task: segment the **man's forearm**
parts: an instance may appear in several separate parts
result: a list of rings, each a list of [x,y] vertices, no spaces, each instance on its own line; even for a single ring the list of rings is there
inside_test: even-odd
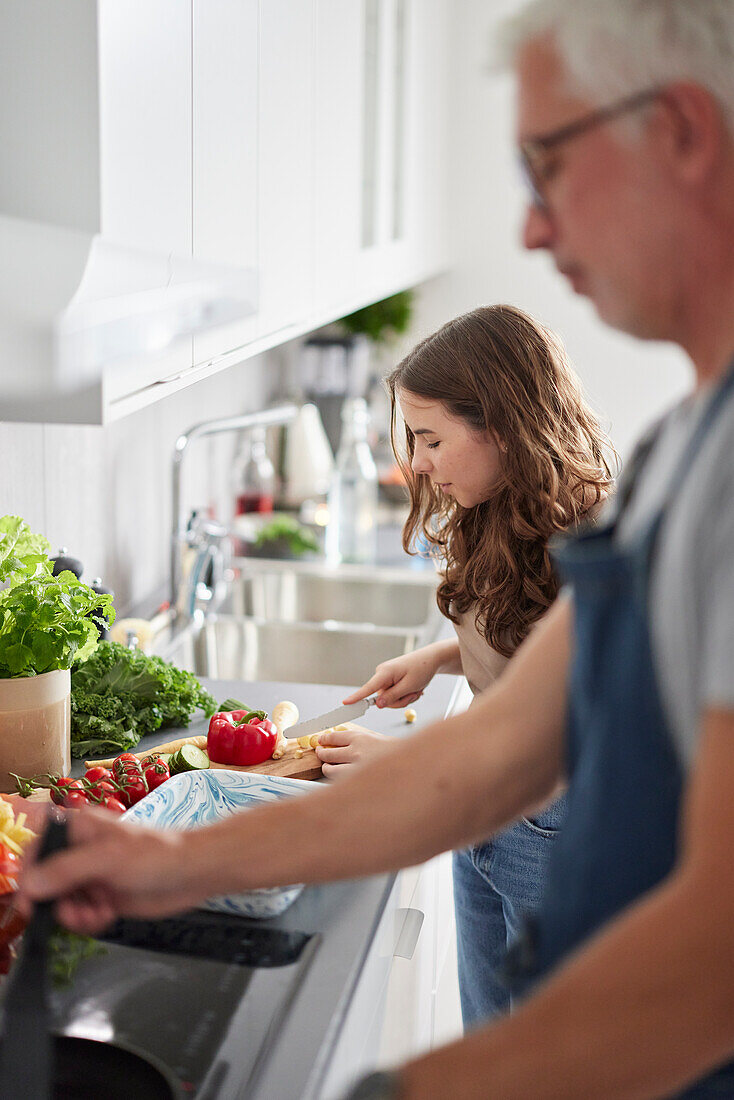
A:
[[[333,785],[297,799],[253,811],[191,835],[191,857],[213,890],[275,885],[291,881],[316,882],[367,875],[418,863],[441,851],[483,838],[553,792],[560,773],[568,634],[567,610],[562,609],[537,629],[496,685],[466,713],[420,731]]]
[[[190,835],[190,858],[197,862],[213,890],[280,885],[290,881],[313,883],[368,875],[418,863],[442,851],[483,838],[551,791],[553,779],[545,766],[537,767],[510,754],[510,740],[499,719],[494,731],[467,730],[467,717],[462,715],[418,733],[336,783],[298,798],[254,810]],[[479,752],[478,740],[496,743],[495,752]]]
[[[732,915],[691,882],[674,878],[603,933],[510,1018],[407,1066],[402,1075],[406,1100],[436,1100],[452,1094],[470,1100],[496,1096],[507,1100],[574,1100],[658,1097],[671,1094],[734,1052],[734,1002],[731,985],[734,961],[731,931]]]

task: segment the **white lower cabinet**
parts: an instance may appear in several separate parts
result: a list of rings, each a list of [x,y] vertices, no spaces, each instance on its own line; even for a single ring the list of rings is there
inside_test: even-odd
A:
[[[461,1033],[455,966],[456,957],[450,855],[443,855],[423,865],[400,872],[397,879],[366,960],[331,1059],[329,1073],[319,1092],[320,1100],[337,1100],[361,1075],[372,1070],[397,1065]]]

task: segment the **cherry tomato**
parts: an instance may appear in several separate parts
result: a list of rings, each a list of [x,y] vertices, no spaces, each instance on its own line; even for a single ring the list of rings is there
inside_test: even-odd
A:
[[[63,804],[66,809],[77,809],[89,805],[89,801],[85,792],[80,790],[71,790],[70,793],[65,795]]]
[[[113,780],[101,780],[99,783],[95,784],[94,791],[101,795],[106,795],[110,794],[117,798],[119,787]]]
[[[77,782],[70,777],[59,777],[54,780],[57,789],[51,788],[51,798],[54,803],[58,805],[63,805],[66,789]]]
[[[104,797],[103,804],[105,807],[113,812],[120,814],[125,813],[126,809],[125,805],[116,797],[108,794]]]
[[[124,783],[126,776],[142,776],[143,772],[141,764],[139,760],[131,754],[122,754],[113,761],[112,770],[113,778],[119,783]]]
[[[145,778],[149,791],[152,791],[170,778],[170,771],[168,765],[158,759],[156,762],[145,768],[144,773]]]
[[[85,792],[87,798],[90,803],[97,805],[103,804],[105,799],[109,794],[118,798],[119,786],[113,779],[108,780],[101,780],[92,784]]]
[[[145,778],[142,774],[138,775],[130,773],[123,776],[118,777],[122,789],[117,796],[125,805],[129,807],[135,804],[143,798],[148,792],[148,788]]]
[[[95,783],[104,780],[110,780],[112,775],[111,771],[104,767],[97,766],[87,769],[84,778],[91,783]]]
[[[121,766],[121,765],[130,763],[136,766],[140,766],[140,761],[134,754],[128,753],[122,753],[113,761],[113,767],[116,765]]]

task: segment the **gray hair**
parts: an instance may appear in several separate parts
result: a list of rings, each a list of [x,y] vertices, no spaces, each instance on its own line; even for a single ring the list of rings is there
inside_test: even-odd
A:
[[[640,90],[680,80],[689,80],[707,89],[718,100],[730,129],[734,129],[734,2],[730,0],[532,0],[517,13],[505,20],[500,30],[499,49],[503,63],[513,65],[520,50],[533,39],[551,36],[575,89],[598,103],[609,102]]]

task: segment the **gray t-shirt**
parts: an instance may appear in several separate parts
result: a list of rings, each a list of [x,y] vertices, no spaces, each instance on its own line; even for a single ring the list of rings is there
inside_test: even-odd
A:
[[[663,705],[684,768],[689,769],[697,750],[702,712],[708,707],[734,708],[734,394],[730,394],[701,445],[698,454],[677,485],[672,485],[679,459],[713,394],[710,386],[690,396],[670,413],[642,470],[629,505],[621,521],[618,536],[622,543],[640,534],[665,494],[673,494],[661,529],[650,581],[651,630],[653,653]]]

